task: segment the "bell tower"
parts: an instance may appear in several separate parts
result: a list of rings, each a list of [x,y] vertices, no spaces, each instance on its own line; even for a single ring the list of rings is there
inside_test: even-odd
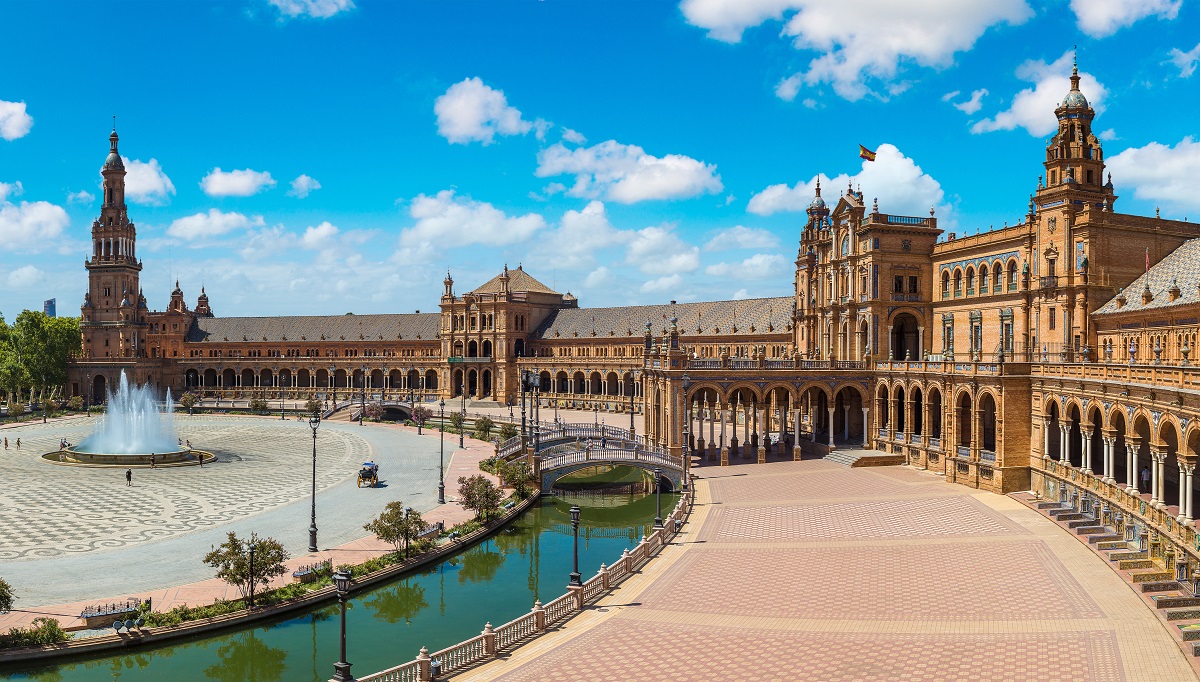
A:
[[[1108,196],[1110,205],[1114,199],[1110,185],[1106,185],[1102,176],[1104,171],[1103,152],[1099,139],[1093,134],[1092,125],[1095,113],[1079,88],[1080,77],[1076,64],[1070,77],[1071,89],[1054,112],[1058,122],[1058,129],[1047,145],[1044,165],[1046,170],[1045,183],[1039,190],[1039,194],[1058,194],[1066,190],[1078,191],[1089,195],[1093,201],[1101,201],[1102,196]]]
[[[103,201],[99,218],[92,223],[92,255],[84,264],[88,272],[89,285],[81,311],[84,356],[92,358],[115,357],[138,357],[144,354],[143,311],[140,300],[139,274],[143,266],[136,256],[136,226],[128,219],[125,201],[125,169],[119,151],[114,116],[114,128],[109,138],[110,151],[101,170],[103,181]]]

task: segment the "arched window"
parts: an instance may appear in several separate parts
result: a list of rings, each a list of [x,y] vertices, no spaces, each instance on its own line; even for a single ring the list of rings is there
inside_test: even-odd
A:
[[[949,272],[944,270],[942,276],[942,298],[949,298],[950,294],[950,276]]]
[[[989,286],[989,269],[985,266],[981,266],[979,273],[979,294],[986,294],[990,292],[988,290]]]
[[[850,251],[850,239],[849,235],[845,235],[842,241],[841,252],[842,256],[849,255]]]
[[[975,294],[975,271],[973,267],[968,267],[966,274],[966,292],[968,296]]]
[[[957,298],[962,296],[962,270],[956,270],[954,274],[954,297]]]
[[[1017,291],[1017,265],[1015,260],[1010,260],[1008,266],[1008,291]]]

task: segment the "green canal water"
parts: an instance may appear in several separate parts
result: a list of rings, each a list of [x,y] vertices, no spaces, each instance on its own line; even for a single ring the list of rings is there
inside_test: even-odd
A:
[[[422,645],[432,652],[479,634],[487,620],[497,626],[529,611],[535,599],[546,602],[564,593],[572,560],[572,536],[568,509],[573,502],[581,505],[580,570],[586,580],[604,563],[611,563],[649,531],[655,515],[655,496],[584,495],[544,499],[491,539],[451,557],[437,566],[353,597],[347,604],[348,657],[358,677],[413,659]],[[257,682],[328,681],[338,658],[339,611],[336,602],[299,616],[211,636],[100,658],[84,659],[19,670],[0,666],[0,679],[66,682],[110,680]],[[664,516],[675,506],[678,495],[662,495]]]

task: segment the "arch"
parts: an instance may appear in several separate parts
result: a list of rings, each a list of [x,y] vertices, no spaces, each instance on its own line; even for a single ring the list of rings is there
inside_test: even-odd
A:
[[[195,368],[189,368],[185,374],[185,380],[184,384],[186,388],[196,387],[200,385],[200,374]]]
[[[567,372],[561,370],[555,374],[555,387],[554,392],[559,393],[570,393],[570,387],[569,378]]]
[[[514,350],[514,357],[525,357],[525,339],[516,339],[513,346]]]
[[[202,386],[207,387],[213,387],[217,386],[217,371],[211,368],[204,369]]]
[[[610,372],[605,375],[604,380],[605,394],[608,396],[618,396],[620,393],[620,383],[616,372]]]
[[[1007,291],[1015,291],[1017,288],[1017,263],[1016,259],[1009,259],[1007,267]]]
[[[953,272],[952,276],[953,280],[953,296],[956,298],[961,297],[963,292],[962,284],[963,280],[963,273],[961,269],[956,267]]]
[[[476,340],[472,339],[467,344],[467,357],[478,357],[478,344]]]
[[[481,348],[481,356],[488,358],[493,357],[493,345],[491,340],[483,340]]]
[[[265,369],[260,370],[258,378],[260,387],[274,387],[274,373],[269,369],[263,368]]]
[[[1068,459],[1072,466],[1082,468],[1083,451],[1082,444],[1082,414],[1078,402],[1072,399],[1068,403],[1066,411],[1066,422],[1069,427],[1068,434]]]
[[[899,384],[893,389],[892,398],[892,403],[889,408],[893,410],[895,429],[896,433],[903,433],[907,426],[905,401],[906,393],[904,386]]]
[[[384,373],[382,369],[377,368],[370,371],[368,388],[382,389],[384,382]]]
[[[994,456],[997,450],[996,429],[996,418],[997,404],[995,399],[990,391],[982,391],[979,400],[979,412],[980,446],[982,450]]]
[[[242,370],[240,375],[241,387],[244,388],[252,387],[254,384],[255,372],[251,369],[247,368]]]
[[[333,382],[335,388],[348,388],[348,378],[346,370],[340,368],[333,371]]]
[[[891,346],[890,357],[896,360],[917,360],[921,359],[918,320],[912,313],[902,312],[893,317],[890,336]]]
[[[572,387],[571,392],[577,394],[582,394],[586,393],[586,382],[584,374],[580,371],[576,371],[572,376]]]
[[[863,395],[857,387],[849,386],[844,386],[835,394],[834,407],[834,421],[833,426],[836,436],[845,444],[855,444],[864,442],[866,426],[865,421]]]
[[[967,266],[965,273],[966,294],[971,295],[975,293],[975,287],[976,283],[975,278],[975,270],[973,266]]]
[[[228,389],[236,386],[236,379],[237,375],[234,369],[230,368],[226,368],[221,374],[221,387]]]
[[[914,384],[909,388],[907,405],[911,410],[912,415],[911,420],[911,431],[913,434],[924,435],[924,429],[926,425],[924,419],[924,400],[922,388],[919,384]]]
[[[97,405],[107,403],[107,380],[105,376],[101,374],[97,374],[93,379],[91,403]]]
[[[1004,290],[1003,267],[1000,261],[996,261],[992,267],[993,274],[992,279],[994,293],[1000,293]]]
[[[1164,456],[1161,473],[1163,479],[1160,485],[1162,496],[1161,501],[1168,506],[1180,506],[1179,485],[1180,481],[1179,462],[1180,453],[1179,449],[1180,433],[1178,426],[1170,415],[1164,415],[1158,427],[1158,439],[1160,443],[1160,450]]]
[[[465,387],[463,371],[460,369],[456,369],[452,375],[451,393],[453,397],[457,397],[462,396]]]
[[[602,395],[601,376],[599,372],[592,372],[589,377],[588,384],[588,393],[592,395]]]
[[[424,390],[438,390],[439,386],[438,374],[436,370],[430,369],[425,371],[424,382]]]
[[[951,276],[949,270],[942,270],[942,298],[949,298],[951,290],[950,288]]]
[[[990,271],[986,264],[982,264],[979,269],[979,286],[978,293],[980,294],[989,293]]]
[[[278,385],[283,388],[291,388],[292,384],[292,372],[288,367],[280,370],[278,376],[279,378]]]
[[[389,370],[387,383],[390,388],[395,389],[405,389],[413,386],[414,384],[408,381],[409,375],[416,375],[415,369],[408,373],[403,373],[398,369]]]
[[[312,374],[308,368],[302,368],[297,371],[297,386],[307,388],[313,386]]]
[[[927,401],[929,416],[928,432],[931,439],[938,439],[936,445],[940,445],[940,440],[942,436],[942,420],[943,418],[942,393],[940,388],[936,386],[930,386],[928,393]]]
[[[455,341],[452,350],[451,355],[454,357],[463,357],[464,353],[464,346],[462,341]]]
[[[969,391],[962,391],[959,395],[956,405],[956,412],[957,434],[956,445],[960,456],[964,455],[963,450],[971,447],[973,432],[973,400]]]
[[[1151,463],[1150,448],[1152,440],[1152,432],[1149,417],[1139,409],[1133,416],[1131,433],[1127,436],[1128,446],[1133,454],[1134,468],[1134,475],[1139,492],[1151,492],[1143,481],[1142,471],[1149,473]],[[1151,481],[1153,476],[1147,476]]]
[[[492,373],[490,369],[484,369],[481,374],[480,391],[479,395],[483,398],[491,397],[492,391]]]
[[[552,392],[552,380],[550,372],[546,370],[540,371],[538,376],[539,380],[538,387],[539,392],[546,393]]]
[[[315,371],[315,383],[317,387],[324,388],[328,388],[330,384],[330,375],[328,370],[322,368]]]

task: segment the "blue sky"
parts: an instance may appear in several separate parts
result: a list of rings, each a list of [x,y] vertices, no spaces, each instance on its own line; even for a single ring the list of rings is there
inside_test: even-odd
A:
[[[946,230],[972,233],[1019,220],[1037,180],[1055,106],[1067,90],[1072,46],[1077,44],[1084,93],[1095,106],[1122,212],[1200,219],[1199,117],[1200,0],[910,0],[786,0],[377,2],[366,0],[227,0],[223,2],[7,2],[1,5],[8,58],[0,83],[0,310],[9,318],[54,296],[63,314],[76,314],[87,282],[83,267],[114,113],[129,181],[129,211],[138,228],[143,287],[152,309],[163,309],[177,277],[191,303],[204,285],[218,316],[433,311],[448,268],[460,293],[519,262],[545,283],[576,294],[584,306],[789,294],[798,233],[818,173],[830,198],[852,181],[885,212],[926,215],[932,206]],[[873,165],[857,158],[859,143],[880,152]]]

